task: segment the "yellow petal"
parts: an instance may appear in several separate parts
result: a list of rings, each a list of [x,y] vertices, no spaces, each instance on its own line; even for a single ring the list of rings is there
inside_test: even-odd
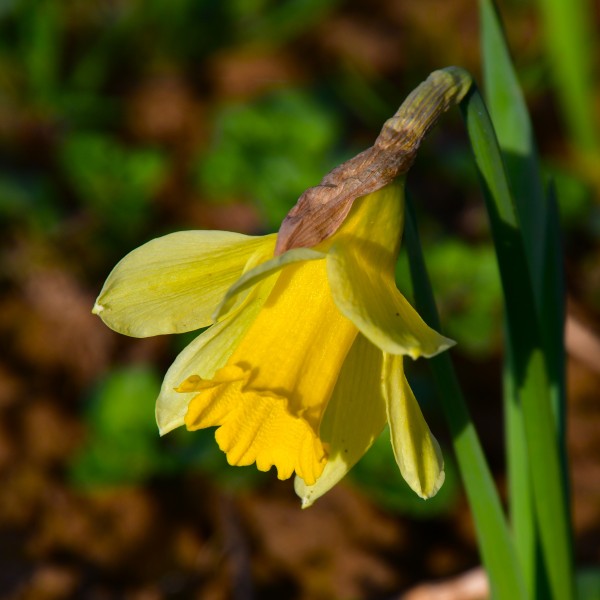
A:
[[[380,434],[387,422],[386,407],[381,385],[383,353],[362,336],[358,335],[344,363],[321,424],[320,437],[329,449],[328,460],[323,472],[314,485],[307,485],[303,479],[296,477],[294,490],[301,499],[303,508],[310,506],[320,497],[337,484],[365,453]]]
[[[324,411],[345,358],[357,334],[357,328],[338,311],[332,299],[327,281],[324,261],[316,260],[286,266],[281,272],[269,297],[252,326],[231,357],[230,363],[245,365],[252,369],[252,387],[259,390],[273,390],[290,399],[290,409],[311,422],[317,432]]]
[[[214,316],[215,320],[230,310],[237,295],[249,288],[255,285],[264,278],[272,274],[277,272],[287,265],[294,263],[325,258],[325,254],[321,252],[308,248],[297,248],[266,261],[248,270],[229,288],[222,301],[215,311]]]
[[[216,371],[223,367],[257,316],[277,279],[276,274],[261,281],[251,292],[247,302],[239,309],[235,311],[226,318],[203,332],[180,353],[165,375],[156,406],[156,418],[161,436],[184,424],[184,419],[189,404],[195,393],[184,393],[174,390],[185,380],[194,374],[206,379],[212,378]]]
[[[228,460],[233,464],[244,464],[254,456],[258,465],[277,465],[280,477],[287,476],[294,470],[308,482],[314,483],[324,464],[324,452],[317,436],[321,420],[343,363],[357,334],[357,328],[337,310],[328,288],[324,260],[314,260],[286,266],[278,275],[276,284],[260,312],[224,367],[211,379],[220,384],[218,377],[234,368],[249,374],[246,384],[232,382],[215,387],[214,393],[201,392],[192,401],[186,422],[187,427],[205,427],[209,421],[197,417],[210,407],[210,415],[220,415],[213,423],[226,427],[218,440],[228,453]],[[235,428],[246,421],[251,422],[256,437],[251,437],[242,426],[240,438],[249,442],[249,447],[237,446]],[[289,425],[290,445],[282,442],[287,434],[275,428],[275,423],[285,422]],[[266,419],[264,428],[255,422],[254,411],[257,419]],[[230,420],[231,406],[236,406],[236,417]],[[300,456],[298,452],[307,452],[307,456]],[[218,406],[221,401],[225,409]]]
[[[402,475],[410,487],[422,498],[429,498],[436,494],[444,481],[443,458],[439,445],[430,431],[404,374],[403,365],[403,357],[384,354],[383,377],[383,388],[385,397],[393,451]]]
[[[181,391],[201,391],[191,402],[185,420],[188,429],[192,430],[214,426],[218,426],[215,436],[219,447],[226,453],[228,461],[231,465],[245,466],[255,462],[259,470],[266,471],[276,465],[279,479],[288,479],[295,470],[313,482],[321,472],[326,462],[325,451],[315,432],[305,419],[293,415],[289,408],[287,398],[266,394],[247,388],[250,372],[238,366],[226,366],[215,374],[213,380],[205,381],[197,377],[191,378],[180,387]]]
[[[328,275],[334,300],[341,312],[357,326],[364,336],[386,353],[408,355],[414,358],[422,355],[428,357],[432,356],[452,346],[454,342],[438,333],[427,325],[420,316],[397,289],[392,274],[381,268],[376,256],[371,255],[369,247],[363,243],[355,243],[349,240],[339,240],[332,248],[327,258]]]
[[[276,235],[256,237],[222,231],[188,231],[170,234],[153,240],[134,250],[119,262],[108,277],[92,311],[99,315],[109,327],[121,333],[135,337],[143,337],[168,333],[179,333],[201,328],[212,323],[212,314],[228,289],[242,274],[247,263],[257,252],[263,254],[265,260],[272,255]]]

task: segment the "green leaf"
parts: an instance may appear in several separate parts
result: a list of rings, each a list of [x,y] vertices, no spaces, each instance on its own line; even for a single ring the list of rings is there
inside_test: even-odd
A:
[[[488,574],[493,597],[497,600],[523,600],[527,597],[520,565],[517,560],[513,542],[502,509],[501,503],[452,365],[449,353],[445,352],[427,361],[435,378],[441,403],[450,431],[457,462],[472,512],[483,562]],[[439,330],[440,324],[426,268],[423,259],[412,205],[407,199],[406,224],[406,242],[416,303],[419,312],[428,324]]]
[[[545,466],[529,460],[525,451],[532,426],[525,423],[525,411],[532,411],[533,399],[527,397],[528,393],[549,398],[553,410],[556,446],[559,452],[561,473],[548,473],[547,478],[561,477],[566,505],[558,508],[559,498],[554,508],[564,512],[554,516],[568,529],[568,487],[565,430],[565,365],[563,344],[564,292],[558,220],[553,198],[548,198],[544,190],[538,157],[527,107],[509,52],[498,14],[492,1],[481,0],[482,42],[486,96],[503,159],[489,157],[487,176],[482,161],[480,168],[493,201],[488,204],[497,245],[499,262],[505,264],[504,283],[506,295],[516,296],[531,293],[535,308],[532,312],[529,302],[523,303],[537,320],[536,338],[529,339],[532,358],[536,344],[541,344],[545,374],[537,380],[545,389],[535,391],[530,386],[531,382],[518,375],[528,357],[521,354],[524,342],[516,328],[525,326],[526,316],[519,325],[518,308],[512,300],[513,310],[509,309],[507,333],[507,367],[505,371],[505,402],[509,488],[511,514],[520,558],[524,567],[530,593],[539,599],[549,596],[547,580],[553,578],[555,598],[559,593],[559,577],[570,579],[568,562],[562,565],[563,572],[557,570],[557,560],[569,561],[569,555],[554,556],[546,531],[537,531],[537,527],[552,528],[551,522],[537,523],[534,518],[535,497],[532,493],[532,471]],[[502,177],[502,167],[492,169],[492,162],[505,163],[509,185],[514,195],[514,214],[507,210],[498,222],[493,202],[507,203],[501,197],[511,198],[507,186],[490,184],[491,177]],[[519,238],[512,249],[508,248],[506,224],[514,227]],[[538,536],[545,536],[546,572],[540,561]],[[509,261],[527,261],[528,268],[513,266],[511,277]],[[476,160],[485,161],[480,153]]]
[[[510,177],[516,210],[521,225],[531,271],[536,278],[541,273],[545,246],[546,199],[540,174],[540,167],[531,124],[525,100],[515,72],[499,19],[493,2],[489,0],[480,0],[482,35],[482,47],[486,101],[496,131],[506,169]],[[535,288],[540,289],[539,282],[535,282]]]
[[[532,486],[535,511],[544,559],[553,598],[563,600],[573,599],[572,545],[565,470],[556,424],[561,421],[552,405],[552,391],[548,368],[552,360],[545,350],[540,324],[542,315],[538,311],[528,256],[510,190],[501,154],[487,110],[475,86],[461,106],[464,114],[476,164],[480,174],[497,254],[505,301],[514,386],[518,391],[527,443],[529,462],[529,475]],[[555,291],[557,287],[553,281],[549,286]],[[554,298],[551,303],[556,306]]]

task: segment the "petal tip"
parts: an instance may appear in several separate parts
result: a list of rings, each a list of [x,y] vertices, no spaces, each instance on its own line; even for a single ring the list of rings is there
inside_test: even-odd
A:
[[[160,437],[162,437],[179,427],[184,425],[184,421],[183,418],[164,420],[161,415],[157,414],[156,417],[158,429]]]
[[[313,505],[314,503],[322,494],[317,493],[314,487],[307,485],[305,481],[300,475],[296,474],[294,482],[294,490],[301,502],[301,509],[306,509]]]
[[[314,501],[312,500],[308,497],[303,497],[305,498],[301,498],[301,509],[306,509],[312,506]]]
[[[441,349],[446,350],[458,344],[457,343],[456,341],[450,338],[444,337],[443,336],[444,342]]]
[[[319,496],[315,496],[314,491],[309,488],[301,477],[296,476],[294,483],[294,487],[296,493],[300,499],[301,503],[301,509],[305,509],[311,507]]]
[[[440,347],[440,352],[448,349],[458,344],[457,343],[457,342],[453,339],[442,336],[443,337],[443,341]]]
[[[451,348],[457,344],[456,341],[446,337],[439,334],[438,341],[433,350],[426,352],[421,349],[422,348],[416,349],[410,353],[411,358],[415,359],[422,356],[426,358],[430,358],[435,356]]]
[[[97,302],[96,302],[91,312],[96,315],[100,315],[101,312],[105,310],[105,307]]]
[[[435,481],[429,490],[425,491],[421,490],[422,491],[416,493],[423,499],[426,500],[430,499],[435,496],[442,486],[445,480],[445,472],[442,468]]]

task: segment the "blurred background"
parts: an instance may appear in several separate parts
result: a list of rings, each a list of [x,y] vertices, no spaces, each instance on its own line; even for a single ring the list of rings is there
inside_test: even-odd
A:
[[[409,376],[432,429],[445,448],[447,480],[437,498],[424,502],[409,492],[399,476],[385,434],[340,486],[303,512],[291,484],[252,468],[229,468],[209,432],[176,431],[160,440],[154,420],[154,403],[164,371],[193,335],[134,340],[110,332],[90,310],[106,276],[121,256],[154,237],[182,229],[223,229],[255,234],[273,232],[301,192],[342,161],[369,146],[406,95],[434,69],[456,63],[480,77],[477,6],[474,0],[175,0],[1,0],[0,19],[0,598],[5,599],[332,599],[393,599],[420,583],[451,577],[478,565],[474,532],[426,365],[413,363]],[[560,202],[568,299],[569,439],[578,566],[585,570],[600,566],[600,159],[585,135],[600,121],[600,77],[590,78],[589,105],[596,121],[578,137],[558,96],[538,3],[504,0],[500,6],[548,176],[554,179]],[[501,396],[502,310],[500,287],[483,204],[458,110],[445,116],[424,144],[408,179],[446,332],[459,342],[452,352],[500,490],[505,490]],[[598,75],[600,5],[589,3],[590,63]],[[410,296],[404,255],[397,270],[400,288]]]

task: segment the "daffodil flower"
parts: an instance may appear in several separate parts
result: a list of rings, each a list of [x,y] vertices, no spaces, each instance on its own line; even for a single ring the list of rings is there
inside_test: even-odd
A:
[[[191,231],[175,233],[150,241],[125,257],[110,274],[93,309],[110,328],[135,338],[207,328],[177,358],[166,374],[157,403],[156,416],[161,435],[183,425],[192,430],[216,426],[215,439],[231,465],[255,465],[264,472],[275,466],[280,480],[296,474],[296,491],[306,507],[336,484],[363,455],[388,423],[395,459],[406,482],[423,499],[435,494],[444,481],[443,460],[438,443],[430,432],[404,374],[403,358],[432,357],[454,343],[429,327],[396,288],[394,275],[404,221],[404,178],[420,142],[440,113],[464,96],[470,83],[461,71],[451,68],[435,72],[414,91],[383,129],[373,146],[326,175],[320,185],[306,191],[285,219],[278,234],[256,237],[221,231]]]
[[[307,506],[329,489],[359,460],[388,423],[395,456],[403,477],[417,494],[426,499],[436,493],[444,479],[442,454],[424,419],[403,372],[403,357],[433,356],[454,343],[428,327],[395,286],[394,272],[403,224],[403,184],[402,180],[356,200],[340,228],[330,237],[312,248],[295,248],[274,257],[276,235],[256,237],[218,231],[186,231],[157,238],[130,253],[113,269],[93,309],[111,329],[135,337],[184,332],[210,326],[182,351],[166,374],[157,404],[156,416],[161,435],[184,424],[190,430],[217,426],[215,438],[231,465],[255,465],[265,471],[275,466],[281,480],[297,473],[296,489]]]

